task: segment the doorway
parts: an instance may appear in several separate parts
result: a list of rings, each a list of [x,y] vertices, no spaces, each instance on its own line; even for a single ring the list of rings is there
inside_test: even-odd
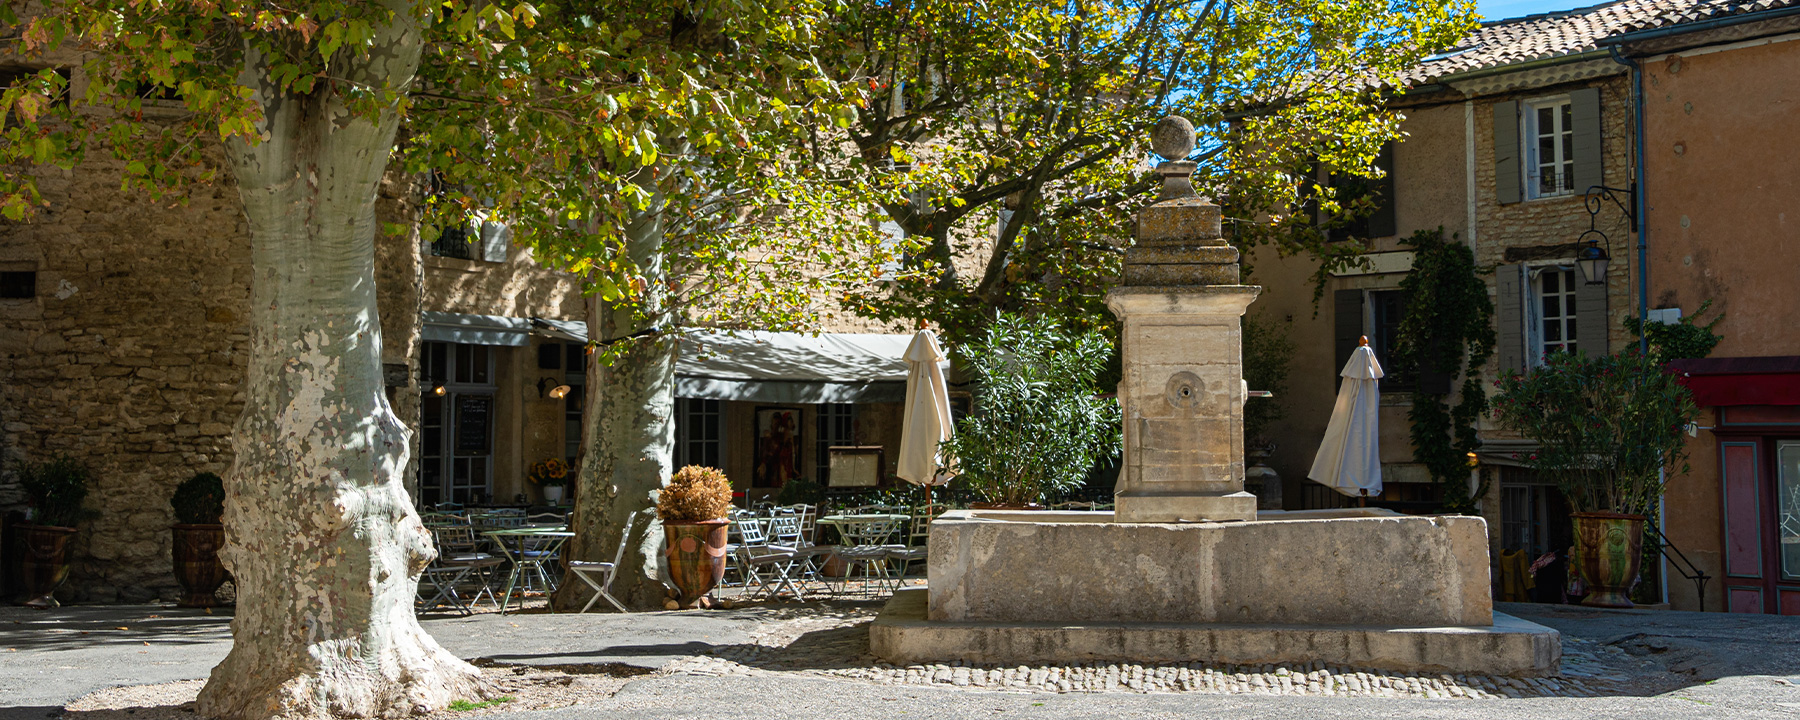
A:
[[[494,381],[495,350],[483,345],[426,342],[422,344],[422,386],[419,503],[425,507],[441,503],[478,504],[490,502],[492,494],[494,417],[496,385]]]

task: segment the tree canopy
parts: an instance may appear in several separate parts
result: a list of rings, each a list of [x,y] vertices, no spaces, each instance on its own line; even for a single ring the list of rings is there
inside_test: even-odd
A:
[[[1228,207],[1240,245],[1274,244],[1282,253],[1311,252],[1333,267],[1351,261],[1355,244],[1328,244],[1314,226],[1314,213],[1340,218],[1363,209],[1338,198],[1323,173],[1370,174],[1382,144],[1399,136],[1397,116],[1383,107],[1401,72],[1469,30],[1471,4],[1463,0],[1082,0],[1067,3],[1009,2],[980,4],[851,0],[820,25],[820,66],[839,83],[865,82],[875,93],[857,109],[846,139],[821,134],[811,152],[882,189],[881,208],[907,257],[891,283],[848,298],[851,307],[877,318],[929,317],[960,335],[1003,310],[1047,310],[1084,324],[1107,318],[1098,300],[1116,274],[1130,214],[1153,197],[1145,135],[1164,114],[1185,114],[1199,129],[1196,186]]]

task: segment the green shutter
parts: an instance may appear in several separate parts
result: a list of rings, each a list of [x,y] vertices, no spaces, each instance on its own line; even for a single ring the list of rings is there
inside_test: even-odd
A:
[[[1335,377],[1347,363],[1359,344],[1364,331],[1363,291],[1359,289],[1334,291],[1334,339],[1336,362],[1332,369]]]
[[[1525,370],[1524,327],[1525,317],[1523,304],[1522,270],[1520,264],[1498,266],[1495,271],[1497,294],[1495,310],[1496,347],[1500,372]]]
[[[1519,155],[1520,147],[1518,135],[1519,127],[1517,101],[1504,101],[1493,104],[1493,140],[1495,163],[1495,188],[1497,201],[1502,204],[1519,202],[1521,198],[1521,181]]]
[[[1587,284],[1583,272],[1577,268],[1575,274],[1578,284],[1576,288],[1576,333],[1577,347],[1584,353],[1591,356],[1608,354],[1609,324],[1607,320],[1607,284]]]
[[[1376,207],[1367,220],[1368,237],[1373,238],[1391,237],[1397,234],[1395,207],[1394,143],[1390,142],[1384,145],[1376,161],[1376,165],[1385,172],[1383,177],[1370,183],[1376,196]]]
[[[1603,168],[1600,105],[1600,93],[1598,88],[1584,88],[1570,92],[1571,105],[1572,145],[1574,162],[1573,191],[1578,195],[1586,193],[1590,187],[1604,184]]]

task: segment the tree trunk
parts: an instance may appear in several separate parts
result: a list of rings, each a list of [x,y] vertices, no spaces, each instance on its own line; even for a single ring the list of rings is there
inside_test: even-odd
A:
[[[477,699],[489,694],[475,669],[446,652],[419,626],[412,611],[416,582],[435,551],[401,482],[409,455],[408,430],[397,420],[383,393],[374,271],[375,196],[400,120],[391,106],[374,119],[353,115],[329,88],[303,97],[283,93],[269,78],[270,59],[248,47],[241,81],[255,91],[266,115],[261,144],[229,143],[227,150],[249,222],[253,247],[252,328],[246,403],[233,435],[235,460],[227,481],[225,562],[239,586],[231,652],[214,670],[197,703],[201,716],[226,718],[395,716],[438,709],[459,698]],[[405,87],[417,67],[422,35],[408,3],[390,0],[396,20],[379,31],[366,59],[342,70],[351,81],[377,87]]]
[[[590,299],[589,334],[620,354],[610,365],[595,362],[589,371],[591,392],[587,399],[583,437],[585,448],[572,527],[577,535],[570,544],[570,558],[591,561],[612,561],[628,517],[653,505],[651,493],[661,488],[670,478],[675,437],[674,412],[674,372],[678,342],[672,334],[632,335],[652,329],[671,330],[667,272],[663,257],[663,198],[657,194],[655,202],[626,229],[628,256],[647,281],[638,304],[624,304]],[[653,520],[636,528],[620,563],[611,592],[629,607],[659,610],[666,595],[660,523]],[[558,608],[579,607],[586,590],[569,583],[556,600]]]

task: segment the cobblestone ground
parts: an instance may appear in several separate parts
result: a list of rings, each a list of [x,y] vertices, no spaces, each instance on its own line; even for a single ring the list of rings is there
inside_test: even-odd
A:
[[[1430,674],[1412,675],[1322,664],[1274,665],[1089,663],[1065,665],[1003,667],[962,663],[900,666],[884,663],[868,653],[868,624],[878,612],[878,607],[809,605],[771,607],[771,623],[749,644],[727,646],[673,663],[664,672],[711,676],[798,673],[883,685],[912,685],[1043,693],[1184,693],[1488,699],[1493,698],[1573,697],[1655,694],[1683,684],[1658,674],[1660,668],[1611,646],[1565,636],[1562,672],[1556,677],[1524,679],[1494,676]]]

